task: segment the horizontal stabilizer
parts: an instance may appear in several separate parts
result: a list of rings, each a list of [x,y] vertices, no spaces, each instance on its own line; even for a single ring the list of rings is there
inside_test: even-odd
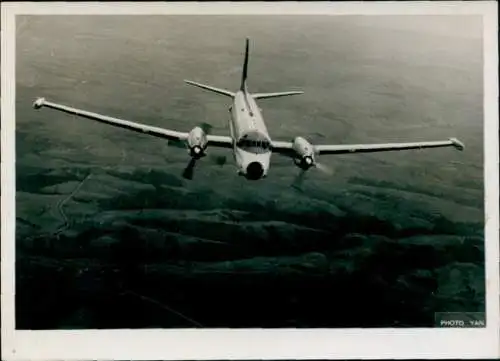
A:
[[[236,95],[232,92],[224,89],[214,87],[207,85],[195,82],[188,80],[184,80],[186,83],[194,86],[217,93],[223,95],[230,97],[234,97]]]
[[[281,97],[295,95],[299,95],[305,93],[302,91],[289,91],[288,92],[284,92],[264,93],[258,93],[252,94],[253,98],[256,99],[263,99]]]

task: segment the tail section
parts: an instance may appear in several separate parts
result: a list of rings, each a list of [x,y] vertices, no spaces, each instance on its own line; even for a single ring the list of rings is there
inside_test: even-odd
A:
[[[245,54],[243,68],[242,72],[242,76],[240,88],[241,91],[245,91],[246,89],[246,85],[248,70],[249,50],[249,38],[246,38]]]
[[[251,96],[255,99],[263,99],[281,97],[295,95],[303,94],[305,92],[301,91],[286,91],[288,92],[284,92],[264,93],[256,93]]]
[[[246,42],[245,55],[243,67],[241,83],[240,88],[241,91],[247,91],[247,86],[246,82],[247,82],[248,71],[249,49],[249,38],[246,38]],[[256,93],[251,96],[255,99],[260,99],[273,98],[294,95],[299,94],[303,94],[303,91],[289,91],[285,92],[263,93]]]
[[[243,63],[241,83],[240,86],[240,90],[246,93],[248,92],[247,85],[248,70],[249,54],[249,38],[246,38],[245,47],[244,63]],[[208,85],[203,84],[188,80],[184,80],[188,84],[193,85],[206,90],[230,97],[234,97],[236,93],[225,89],[218,88]],[[281,97],[294,95],[303,94],[303,91],[285,91],[287,92],[257,93],[251,95],[255,99],[263,99]]]
[[[186,83],[197,87],[223,95],[230,97],[234,97],[235,94],[233,92],[223,89],[199,83],[188,80],[184,80]]]

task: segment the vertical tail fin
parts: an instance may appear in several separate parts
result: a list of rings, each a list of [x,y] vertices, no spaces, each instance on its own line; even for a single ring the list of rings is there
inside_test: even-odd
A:
[[[242,76],[240,90],[246,90],[246,84],[248,67],[249,49],[249,38],[246,38],[245,55],[242,73]]]

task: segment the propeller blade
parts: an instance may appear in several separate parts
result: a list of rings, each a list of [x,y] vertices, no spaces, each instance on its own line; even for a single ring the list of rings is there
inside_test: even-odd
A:
[[[315,168],[328,175],[333,175],[333,169],[321,163],[316,163],[315,166]]]
[[[192,157],[188,164],[184,170],[182,175],[184,179],[192,180],[194,175],[194,170],[196,163],[196,159]]]
[[[299,191],[302,191],[302,187],[305,177],[305,176],[308,171],[307,169],[301,169],[300,173],[296,176],[292,184],[292,187]],[[321,163],[315,162],[313,165],[314,168],[328,175],[333,175],[333,169]]]
[[[292,188],[293,188],[300,191],[302,190],[302,185],[307,171],[302,169],[297,175],[294,180],[292,184]]]

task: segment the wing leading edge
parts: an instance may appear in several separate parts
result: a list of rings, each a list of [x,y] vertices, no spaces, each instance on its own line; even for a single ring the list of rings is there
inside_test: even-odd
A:
[[[176,131],[159,127],[152,126],[100,114],[75,108],[68,106],[47,101],[43,98],[38,98],[33,104],[34,109],[39,109],[44,106],[50,108],[70,114],[79,116],[107,124],[141,133],[147,134],[176,142],[183,142],[188,139],[189,133]],[[208,135],[207,136],[208,145],[226,148],[232,148],[232,139],[226,136]]]
[[[464,144],[456,138],[449,138],[448,140],[436,141],[415,142],[399,143],[362,144],[340,145],[318,145],[314,146],[315,153],[319,155],[336,154],[361,153],[396,151],[416,149],[434,148],[443,147],[448,147],[452,146],[461,151],[465,148]],[[281,153],[285,155],[293,155],[293,142],[273,142],[272,147],[274,152]]]

